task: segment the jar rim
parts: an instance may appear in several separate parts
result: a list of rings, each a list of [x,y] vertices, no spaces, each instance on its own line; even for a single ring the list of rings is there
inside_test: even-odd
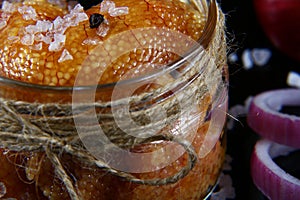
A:
[[[140,76],[116,82],[103,84],[82,86],[54,86],[38,84],[31,83],[12,79],[0,75],[0,83],[13,86],[17,86],[34,89],[41,90],[45,90],[57,92],[60,91],[71,91],[75,90],[82,91],[93,89],[96,87],[98,91],[98,89],[108,89],[113,88],[116,84],[121,85],[127,85],[133,83],[139,83],[137,82],[148,80],[163,74],[168,73],[178,68],[180,65],[188,60],[199,46],[199,45],[206,49],[211,41],[214,33],[217,22],[217,6],[215,0],[206,0],[208,10],[207,17],[203,31],[203,33],[197,41],[197,45],[195,45],[187,52],[182,56],[176,60],[168,64],[163,68],[154,72],[150,73]],[[190,2],[190,0],[187,1]]]

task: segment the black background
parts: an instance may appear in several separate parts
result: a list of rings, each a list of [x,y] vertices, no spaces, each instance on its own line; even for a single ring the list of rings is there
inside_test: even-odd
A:
[[[254,96],[262,92],[275,89],[289,88],[286,82],[289,71],[300,72],[300,63],[291,59],[282,53],[272,45],[263,31],[261,26],[257,18],[253,4],[253,0],[220,0],[219,2],[222,9],[226,16],[226,22],[228,42],[229,47],[228,54],[237,53],[239,60],[234,63],[229,63],[230,80],[229,89],[229,107],[239,104],[244,104],[244,101],[250,96]],[[238,118],[241,122],[236,122],[233,130],[228,131],[228,153],[233,157],[232,166],[233,168],[231,174],[236,193],[236,199],[241,200],[253,200],[266,199],[259,191],[252,182],[250,174],[250,157],[255,143],[260,137],[247,126],[245,115]],[[272,52],[272,56],[268,64],[262,67],[255,66],[249,70],[244,70],[241,56],[244,50],[254,48],[269,48]]]
[[[223,11],[226,15],[226,22],[228,37],[229,53],[236,52],[240,58],[242,53],[245,49],[262,48],[269,48],[273,54],[269,63],[263,67],[255,67],[250,70],[244,70],[241,62],[233,64],[229,63],[230,75],[230,92],[231,100],[230,104],[234,105],[238,103],[242,103],[249,95],[255,95],[258,93],[268,90],[288,87],[286,81],[288,72],[293,71],[300,71],[300,63],[291,59],[274,48],[264,33],[260,24],[257,19],[253,4],[253,0],[221,0],[220,4]]]

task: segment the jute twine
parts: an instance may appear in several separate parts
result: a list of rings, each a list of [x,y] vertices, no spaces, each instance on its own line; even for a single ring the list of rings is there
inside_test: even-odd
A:
[[[182,137],[176,137],[170,134],[163,132],[148,137],[136,137],[127,134],[116,126],[110,109],[111,103],[96,102],[90,105],[52,104],[31,103],[0,98],[0,147],[13,151],[19,152],[23,151],[38,152],[44,152],[55,168],[56,175],[61,179],[67,189],[72,200],[81,199],[71,178],[62,164],[60,154],[66,153],[76,158],[85,165],[92,167],[96,167],[106,172],[110,173],[130,182],[148,185],[162,185],[175,183],[187,175],[194,166],[197,161],[197,155],[191,143]],[[146,136],[151,129],[163,126],[168,127],[178,120],[182,114],[190,112],[193,107],[189,106],[194,103],[201,104],[205,95],[211,95],[217,92],[219,84],[222,83],[222,73],[220,72],[226,64],[226,47],[224,31],[224,17],[219,9],[216,28],[212,41],[206,49],[204,54],[198,52],[195,55],[199,61],[191,69],[174,81],[156,90],[130,97],[126,100],[122,99],[116,101],[114,106],[122,107],[122,105],[128,102],[134,106],[130,113],[132,118],[143,124],[139,127],[131,128],[127,121],[121,122],[123,127],[128,127],[128,131],[139,134],[142,133]],[[170,177],[146,180],[137,178],[129,173],[116,170],[103,161],[96,159],[90,153],[84,146],[76,130],[86,131],[89,137],[93,137],[93,131],[97,131],[96,127],[100,125],[111,142],[121,148],[129,150],[137,145],[145,144],[156,141],[167,141],[179,144],[183,147],[188,157],[187,165],[175,174]],[[89,120],[83,113],[87,113],[96,108],[98,110],[97,115],[100,124],[88,126],[85,124],[75,126],[74,119],[77,119],[88,122]],[[147,117],[159,112],[163,108],[166,113],[166,121],[155,120],[148,123]],[[159,99],[171,89],[182,88],[183,84],[189,86],[179,91],[175,96],[160,102]],[[147,106],[139,106],[141,102],[152,102]],[[215,62],[211,62],[211,58],[215,58]],[[204,115],[208,110],[203,110]]]

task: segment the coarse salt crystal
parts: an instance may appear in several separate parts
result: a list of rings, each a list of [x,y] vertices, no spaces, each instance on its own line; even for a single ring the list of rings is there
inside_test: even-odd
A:
[[[7,21],[5,20],[0,20],[0,30],[6,27],[7,25]]]
[[[287,84],[292,87],[295,87],[300,88],[300,74],[296,72],[290,71],[292,72],[289,72],[287,79]]]
[[[252,52],[248,49],[247,49],[243,52],[242,56],[242,60],[244,69],[248,70],[252,68],[253,68],[254,65],[253,60],[251,53]]]
[[[25,27],[25,31],[30,34],[34,34],[38,31],[37,30],[35,25],[29,25]]]
[[[221,172],[220,179],[219,184],[218,184],[220,189],[216,192],[213,192],[210,199],[213,200],[219,200],[234,199],[236,196],[235,189],[232,185],[232,179],[229,175],[222,173]]]
[[[74,8],[70,11],[70,14],[74,14],[84,12],[84,8],[79,4],[76,4]]]
[[[37,33],[36,35],[35,33],[34,40],[39,42],[43,42],[47,44],[50,44],[52,41],[52,37],[48,36],[46,36],[42,33]]]
[[[4,12],[1,14],[0,23],[0,30],[7,26],[7,23],[8,21],[11,16],[11,14],[9,13]]]
[[[7,1],[3,1],[2,4],[2,10],[6,13],[12,13],[16,11],[17,9],[16,5]]]
[[[129,12],[129,8],[127,7],[118,7],[111,10],[109,10],[109,15],[113,17],[124,15],[128,14]]]
[[[69,22],[69,26],[77,26],[80,22],[88,20],[88,16],[87,15],[84,11],[83,7],[79,4],[77,4],[70,12],[70,13],[65,16],[64,19],[65,20],[68,22]]]
[[[49,51],[58,51],[62,49],[65,43],[66,37],[65,35],[61,34],[59,34],[55,33],[54,36],[54,41],[50,43],[49,47],[48,48]]]
[[[258,66],[262,66],[266,65],[269,61],[272,55],[272,52],[268,49],[262,49],[256,48],[252,50],[252,54],[254,63]]]
[[[47,35],[45,36],[44,36],[42,41],[47,44],[50,44],[52,41],[52,37],[51,37]]]
[[[73,60],[73,57],[68,50],[64,49],[61,56],[58,61],[59,63],[69,60]]]
[[[84,12],[83,7],[79,4],[77,4],[70,12],[70,13],[66,15],[62,18],[59,15],[53,22],[53,26],[52,30],[55,34],[56,33],[64,34],[67,29],[72,26],[76,26],[81,22],[88,20],[88,17],[86,13]]]
[[[4,12],[1,14],[1,18],[4,20],[9,21],[7,20],[11,17],[11,13],[8,13]]]
[[[28,46],[31,45],[33,45],[34,41],[34,35],[32,34],[25,34],[21,39],[21,43]]]
[[[129,13],[129,8],[127,7],[116,7],[114,2],[110,0],[104,0],[100,5],[100,12],[103,13],[107,13],[111,16],[114,17],[122,15],[125,15]]]
[[[105,37],[107,34],[109,30],[109,22],[106,20],[104,20],[97,29],[96,34],[100,36],[101,37]]]
[[[228,60],[232,63],[236,63],[239,59],[237,53],[232,53],[228,56]]]
[[[9,40],[13,43],[15,43],[19,41],[20,41],[20,37],[18,36],[9,36],[8,39]]]
[[[67,8],[68,6],[68,11],[70,11],[75,8],[75,7],[78,3],[78,1],[71,0],[67,2],[68,4],[68,5]]]
[[[39,51],[42,50],[43,44],[42,46],[42,42],[40,42],[40,43],[29,46],[30,49]]]
[[[69,26],[68,23],[66,23],[64,19],[62,19],[59,15],[53,22],[53,27],[51,31],[56,32],[54,33],[59,33],[64,34],[64,33]]]
[[[27,5],[23,6],[22,6],[18,8],[18,12],[21,14],[22,14],[23,19],[28,20],[37,20],[37,14],[35,9],[31,6],[25,6]]]
[[[111,12],[109,11],[115,9],[115,3],[112,1],[108,0],[104,0],[100,5],[100,12],[102,13],[104,13]]]
[[[76,17],[76,21],[75,22],[77,26],[80,22],[81,22],[85,21],[89,19],[87,14],[85,13],[78,13]]]
[[[69,27],[73,25],[75,26],[74,22],[75,23],[77,13],[72,13],[72,14],[70,13],[68,14],[63,17],[63,23],[66,24],[64,25]]]
[[[41,33],[37,33],[36,35],[35,33],[34,40],[37,41],[43,41],[43,39],[45,36]]]
[[[7,23],[8,21],[11,16],[11,14],[9,13],[4,12],[1,14],[0,23],[0,30],[7,26]]]
[[[37,27],[38,32],[46,32],[52,29],[53,25],[53,23],[47,20],[38,20],[36,24],[36,29]]]
[[[97,38],[88,38],[84,40],[83,43],[85,45],[96,45],[102,43],[100,42],[102,41]]]

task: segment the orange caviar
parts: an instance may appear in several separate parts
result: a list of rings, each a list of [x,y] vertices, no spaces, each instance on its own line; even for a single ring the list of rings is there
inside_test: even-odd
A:
[[[62,156],[63,164],[70,170],[69,172],[76,183],[80,196],[82,200],[116,199],[127,200],[150,200],[154,199],[161,200],[177,200],[175,199],[186,200],[194,199],[196,200],[204,198],[216,183],[224,157],[225,151],[225,137],[221,137],[212,151],[198,162],[192,171],[184,178],[176,183],[160,186],[152,186],[135,184],[130,182],[124,181],[113,175],[104,172],[96,168],[92,168],[88,167],[67,155]],[[5,197],[20,199],[50,199],[54,200],[65,199],[69,199],[68,193],[61,180],[55,175],[53,166],[44,154],[40,153],[16,153],[10,152],[0,153],[1,168],[0,175],[0,180],[6,187],[6,192]],[[137,177],[146,179],[153,178],[161,178],[172,175],[186,165],[187,161],[187,156],[181,156],[177,161],[162,169],[148,173],[136,174]],[[208,127],[208,123],[198,129],[198,135],[193,144],[196,148],[202,146],[203,138]]]
[[[147,27],[166,28],[187,35],[194,40],[198,40],[204,28],[206,16],[198,11],[195,7],[178,0],[114,0],[115,8],[122,8],[119,14],[114,15],[100,8],[103,4],[84,10],[79,5],[70,11],[65,7],[54,5],[45,0],[26,1],[12,4],[16,11],[0,11],[3,19],[0,23],[0,76],[27,83],[50,86],[71,86],[75,84],[84,85],[94,84],[93,78],[98,76],[98,70],[102,73],[97,83],[101,84],[112,83],[121,80],[148,74],[176,60],[179,56],[165,48],[156,48],[152,46],[140,48],[136,48],[121,55],[113,55],[120,49],[130,49],[131,37],[120,40],[108,40],[121,33]],[[149,186],[125,181],[98,168],[87,166],[79,160],[66,153],[60,155],[61,162],[70,177],[80,198],[86,200],[111,199],[146,200],[199,199],[204,198],[215,184],[220,172],[225,152],[225,139],[222,132],[213,149],[203,158],[198,158],[199,160],[187,176],[175,183],[161,186]],[[63,182],[55,173],[55,168],[44,152],[15,152],[2,149],[0,153],[0,182],[4,183],[6,191],[4,198],[28,199],[71,199]],[[180,158],[166,167],[149,173],[139,173],[133,174],[138,178],[144,179],[161,178],[173,175],[186,165],[189,157],[184,153]],[[64,102],[61,95],[42,93],[15,88],[15,93],[11,93],[9,98],[31,102],[38,102],[40,97],[45,102]],[[192,143],[197,153],[202,145],[210,124],[209,119],[195,128],[197,133]],[[204,94],[203,101],[194,111],[199,118],[205,118],[206,111],[210,109],[212,99]],[[97,27],[91,29],[89,19],[95,13],[104,15],[104,21]],[[154,44],[164,43],[168,46],[173,46],[174,40],[166,35],[165,40],[161,41],[153,36],[149,36]],[[150,151],[158,147],[152,144],[132,148],[131,151]],[[25,7],[33,7],[36,14],[18,10]],[[97,47],[105,43],[104,51],[94,52]],[[36,30],[35,24],[44,22],[42,30]],[[62,27],[57,22],[67,23],[66,27]],[[148,43],[150,38],[145,38],[141,43]],[[79,72],[81,80],[76,83]],[[110,92],[104,91],[102,98]],[[0,95],[7,94],[0,89]],[[148,87],[156,88],[155,84]],[[73,22],[68,25],[68,19]],[[140,87],[143,92],[147,89]],[[34,28],[34,33],[29,35]],[[109,4],[109,0],[103,1]]]
[[[97,35],[96,30],[91,28],[88,20],[84,20],[77,25],[68,27],[64,33],[65,37],[65,42],[60,49],[53,51],[49,51],[49,44],[34,39],[34,43],[26,44],[21,40],[28,34],[24,33],[24,29],[30,25],[35,25],[40,20],[46,20],[53,21],[59,16],[63,17],[67,14],[67,10],[49,4],[46,0],[39,1],[26,1],[24,5],[31,6],[35,9],[37,14],[35,19],[23,20],[23,14],[17,11],[13,12],[9,18],[5,27],[1,29],[0,42],[0,75],[13,79],[36,84],[56,86],[73,86],[77,74],[82,67],[82,64],[96,46],[112,36],[124,31],[138,28],[153,27],[165,27],[189,35],[194,39],[199,39],[204,22],[203,18],[193,7],[179,1],[170,1],[152,0],[144,1],[118,0],[114,1],[117,7],[128,7],[128,14],[112,17],[106,13],[102,13],[109,24],[109,29],[107,33],[104,37]],[[168,63],[177,57],[165,49],[155,49],[151,48],[143,49],[137,49],[119,57],[117,60],[110,60],[110,56],[114,52],[114,48],[122,48],[122,43],[117,43],[107,47],[101,56],[105,57],[110,66],[99,66],[106,69],[99,81],[101,83],[109,83],[117,81],[129,70],[135,68],[138,72],[136,76],[142,74],[152,69],[145,70],[145,63],[151,63],[150,68]],[[86,11],[88,18],[94,13],[100,13],[99,5]],[[85,66],[84,73],[91,74],[93,66]],[[71,56],[67,59],[60,61],[63,52]],[[35,33],[35,38],[41,33],[47,36],[46,32]],[[89,78],[82,83],[89,84]],[[97,57],[95,61],[99,63],[99,57]]]

